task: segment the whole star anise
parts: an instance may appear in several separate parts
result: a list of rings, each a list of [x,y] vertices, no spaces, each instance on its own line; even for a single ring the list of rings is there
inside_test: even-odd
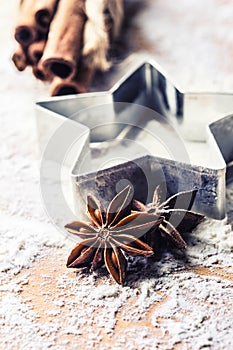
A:
[[[134,256],[140,255],[148,257],[154,254],[152,248],[147,244],[138,238],[148,232],[152,227],[156,229],[161,223],[163,219],[161,216],[158,220],[157,215],[144,212],[137,212],[131,213],[132,199],[132,189],[128,186],[114,197],[106,210],[103,209],[100,204],[94,196],[89,195],[87,199],[87,211],[91,221],[90,223],[78,221],[73,222],[65,226],[68,232],[75,234],[85,240],[78,244],[71,252],[67,262],[67,267],[72,268],[76,268],[90,266],[93,271],[105,264],[107,269],[117,283],[121,284],[124,282],[127,264],[126,258],[122,250],[129,255]]]
[[[195,212],[190,210],[196,196],[197,190],[195,190],[180,192],[172,196],[165,201],[161,203],[161,197],[159,193],[159,187],[157,187],[154,193],[153,202],[147,205],[144,204],[136,200],[133,201],[133,209],[137,211],[153,214],[164,217],[164,219],[156,229],[152,228],[146,235],[146,241],[154,250],[159,250],[164,241],[170,241],[175,246],[180,249],[184,249],[188,246],[181,235],[187,232],[191,232],[204,218],[204,215]]]

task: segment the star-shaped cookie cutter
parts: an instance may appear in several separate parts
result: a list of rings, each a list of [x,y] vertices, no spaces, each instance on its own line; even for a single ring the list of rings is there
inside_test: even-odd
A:
[[[184,92],[173,82],[152,58],[140,58],[129,60],[119,69],[114,72],[111,81],[115,79],[115,84],[107,91],[89,93],[51,98],[36,104],[39,141],[41,150],[56,132],[60,139],[60,148],[55,144],[53,150],[45,158],[60,162],[65,155],[62,150],[63,142],[66,150],[78,139],[78,145],[72,153],[71,161],[76,161],[71,174],[74,185],[73,192],[75,198],[88,192],[93,192],[107,201],[115,195],[118,182],[122,179],[133,184],[135,191],[136,198],[143,201],[148,200],[148,192],[152,192],[148,179],[152,180],[154,188],[157,184],[155,179],[158,173],[164,177],[169,194],[195,187],[198,191],[194,205],[194,209],[210,217],[217,219],[222,219],[226,216],[225,205],[226,170],[233,160],[233,116],[223,117],[233,112],[233,95],[228,93]],[[209,158],[205,162],[200,159],[191,162],[178,158],[172,159],[154,154],[136,153],[124,162],[121,158],[120,164],[113,165],[108,162],[99,170],[95,172],[95,161],[104,149],[111,148],[111,142],[117,141],[119,145],[132,130],[131,124],[145,128],[141,123],[143,113],[142,108],[158,111],[178,133],[188,140],[184,147],[191,147],[194,151],[204,144],[203,158]],[[71,126],[60,134],[57,131],[70,119]],[[161,126],[157,119],[156,130]],[[132,111],[132,104],[139,107]]]

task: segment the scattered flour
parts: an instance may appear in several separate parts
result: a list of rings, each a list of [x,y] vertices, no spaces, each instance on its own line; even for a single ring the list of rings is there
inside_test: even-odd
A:
[[[176,251],[165,254],[159,261],[141,258],[129,259],[129,276],[124,287],[113,284],[104,268],[92,275],[80,272],[71,274],[70,270],[62,270],[56,279],[56,288],[45,289],[53,280],[54,268],[48,268],[47,273],[40,276],[40,293],[47,308],[42,323],[40,310],[33,309],[33,300],[39,296],[35,295],[21,296],[24,291],[30,291],[33,278],[33,267],[45,258],[48,252],[52,252],[56,261],[67,255],[71,244],[48,221],[41,203],[38,175],[38,166],[33,109],[35,98],[48,96],[48,89],[32,79],[29,70],[19,75],[9,61],[10,52],[13,48],[12,33],[16,11],[15,0],[2,3],[0,42],[8,43],[3,49],[0,59],[1,87],[1,136],[0,229],[1,233],[0,250],[0,347],[7,350],[19,349],[36,350],[60,350],[77,348],[77,341],[80,349],[146,350],[153,349],[173,349],[177,345],[182,349],[233,349],[232,329],[233,279],[225,276],[207,273],[207,275],[195,273],[192,267],[205,266],[210,272],[220,265],[233,274],[233,233],[230,226],[224,222],[205,220],[188,239],[189,247],[185,255]],[[228,54],[233,42],[231,33],[233,6],[229,1],[208,0],[208,11],[203,11],[203,1],[178,1],[181,6],[160,0],[154,2],[155,13],[160,13],[156,20],[157,24],[151,32],[151,41],[157,36],[160,40],[156,54],[157,59],[161,59],[174,77],[183,75],[185,87],[191,82],[199,89],[201,77],[206,76],[203,87],[219,88],[223,81],[226,88],[233,88],[228,59],[223,60],[216,52],[215,42],[218,38]],[[224,24],[216,37],[216,27],[206,25],[207,15]],[[233,190],[231,185],[228,189],[228,211],[232,213]],[[193,31],[193,26],[198,19],[200,27],[193,35],[193,43],[188,33]],[[191,57],[192,50],[181,49],[189,42],[192,47],[197,46],[196,53]],[[172,15],[178,12],[180,20],[175,27]],[[220,11],[215,11],[221,3],[224,4]],[[184,55],[189,65],[183,66]],[[218,66],[222,67],[221,72],[216,71]],[[108,343],[102,341],[107,337]],[[123,326],[118,328],[120,321]],[[189,74],[195,70],[196,74]],[[205,39],[211,37],[211,41]]]

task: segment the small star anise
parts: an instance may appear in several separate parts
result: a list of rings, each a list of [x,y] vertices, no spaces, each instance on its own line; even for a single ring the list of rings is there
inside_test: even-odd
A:
[[[137,237],[143,235],[151,229],[159,226],[163,220],[162,216],[159,220],[155,214],[137,212],[131,213],[132,197],[132,189],[128,186],[114,197],[106,210],[103,209],[100,204],[94,196],[89,195],[87,199],[87,209],[91,222],[89,223],[77,221],[70,223],[65,226],[68,232],[75,234],[85,239],[74,248],[68,258],[67,267],[77,268],[90,266],[93,271],[105,264],[109,272],[117,283],[121,284],[124,282],[127,264],[127,261],[122,250],[129,255],[134,256],[140,255],[148,257],[154,254],[152,248]]]
[[[164,217],[164,219],[156,229],[152,229],[147,233],[146,238],[147,243],[154,249],[158,250],[164,240],[169,241],[175,246],[180,249],[184,249],[188,246],[182,237],[182,233],[190,232],[204,219],[204,215],[195,212],[190,210],[196,196],[197,190],[195,190],[180,192],[167,199],[166,201],[161,203],[161,198],[159,194],[159,188],[157,187],[154,193],[153,202],[147,205],[144,204],[136,200],[133,201],[133,209],[140,212],[145,212]]]

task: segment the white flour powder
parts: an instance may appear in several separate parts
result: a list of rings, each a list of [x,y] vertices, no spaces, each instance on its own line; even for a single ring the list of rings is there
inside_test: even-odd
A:
[[[233,255],[233,234],[230,226],[223,222],[206,220],[188,237],[189,247],[185,256],[179,252],[167,253],[158,261],[142,258],[130,259],[129,270],[126,287],[114,285],[104,268],[97,274],[73,273],[69,270],[64,270],[59,274],[55,263],[35,282],[36,266],[50,255],[62,266],[70,248],[70,243],[49,223],[41,204],[35,130],[33,111],[35,98],[47,96],[47,88],[33,80],[29,71],[20,74],[15,71],[9,60],[10,51],[13,47],[12,34],[16,9],[14,0],[10,0],[1,5],[0,39],[5,45],[0,57],[1,135],[0,229],[1,233],[0,248],[0,347],[7,350],[18,349],[75,349],[77,341],[81,349],[129,349],[174,349],[177,343],[179,349],[233,349],[232,333],[233,315],[232,311],[233,297],[232,261]],[[231,1],[206,1],[204,6],[201,0],[188,2],[180,0],[175,2],[154,1],[155,15],[160,12],[150,33],[159,40],[158,49],[154,56],[163,60],[165,66],[173,75],[182,76],[184,85],[193,82],[194,87],[208,87],[212,89],[223,87],[232,88],[232,55],[228,55],[233,46],[232,22],[233,8]],[[40,306],[33,310],[37,297],[44,302],[45,318],[42,323]],[[228,210],[232,212],[233,186],[228,188]],[[221,42],[228,58],[222,59],[218,41]],[[33,281],[37,284],[38,295],[30,295]],[[207,274],[196,272],[196,266],[204,266]],[[224,267],[227,273],[216,275],[218,266]],[[53,280],[53,274],[56,274],[56,290],[49,287]],[[193,49],[183,49],[189,40]],[[216,27],[210,19],[211,15],[215,19]],[[191,41],[189,31],[194,34]],[[217,7],[222,3],[221,12]],[[108,342],[102,342],[107,336]],[[124,324],[120,329],[117,324]],[[147,22],[142,16],[141,21]],[[23,293],[29,293],[26,298]]]

